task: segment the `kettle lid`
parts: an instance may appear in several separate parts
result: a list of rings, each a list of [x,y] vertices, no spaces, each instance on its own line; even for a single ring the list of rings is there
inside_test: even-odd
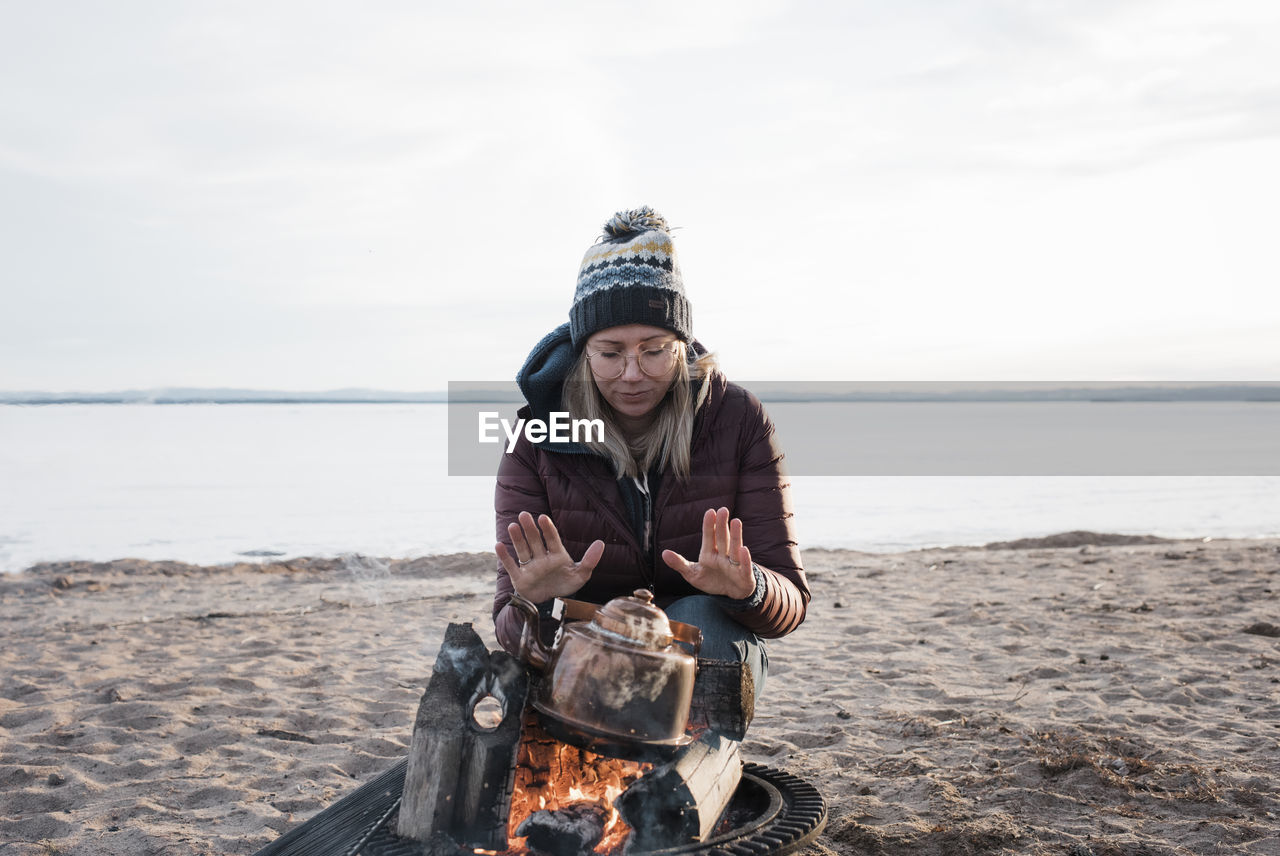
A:
[[[653,604],[653,592],[646,588],[638,588],[632,595],[613,599],[598,610],[593,621],[599,628],[621,637],[638,646],[655,650],[665,649],[673,643],[671,623],[663,610]]]

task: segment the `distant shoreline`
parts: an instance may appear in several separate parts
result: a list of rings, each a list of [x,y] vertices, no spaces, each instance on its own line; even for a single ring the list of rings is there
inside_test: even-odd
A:
[[[1201,383],[1113,383],[930,382],[908,383],[884,382],[764,382],[741,382],[765,403],[1036,402],[1230,402],[1269,403],[1280,402],[1280,382]],[[496,383],[420,392],[349,389],[315,392],[268,390],[173,388],[86,393],[82,392],[0,391],[0,404],[31,406],[105,404],[152,404],[156,405],[213,404],[375,404],[522,403],[524,399],[514,385]]]
[[[411,573],[422,567],[443,562],[458,566],[487,565],[494,555],[489,551],[458,550],[406,555],[368,555],[357,552],[333,554],[297,554],[267,550],[237,552],[234,559],[211,561],[123,556],[107,559],[47,559],[9,570],[0,570],[0,579],[27,576],[108,573],[181,575],[242,572],[249,568],[261,573],[346,570],[355,574]],[[805,556],[852,555],[868,557],[907,556],[953,551],[1012,551],[1066,549],[1087,551],[1094,548],[1143,547],[1154,545],[1191,545],[1229,542],[1243,544],[1276,542],[1278,535],[1268,534],[1222,536],[1137,534],[1072,530],[1056,533],[981,543],[932,544],[920,546],[900,546],[883,549],[815,546],[802,548]]]

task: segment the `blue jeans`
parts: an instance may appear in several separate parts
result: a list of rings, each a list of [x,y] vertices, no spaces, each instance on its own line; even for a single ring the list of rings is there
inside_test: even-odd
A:
[[[767,675],[768,659],[763,640],[754,633],[735,621],[719,605],[716,598],[704,594],[681,598],[664,609],[670,619],[699,627],[702,633],[701,657],[706,658],[747,663],[753,675],[756,701],[761,697]]]

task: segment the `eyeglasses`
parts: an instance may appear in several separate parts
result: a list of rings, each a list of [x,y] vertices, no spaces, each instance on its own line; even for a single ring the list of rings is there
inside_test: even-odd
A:
[[[621,377],[625,371],[628,360],[635,359],[641,372],[650,377],[659,378],[665,375],[675,363],[679,350],[678,342],[669,342],[660,346],[644,348],[635,354],[628,354],[618,351],[586,352],[591,371],[600,379],[611,380]]]

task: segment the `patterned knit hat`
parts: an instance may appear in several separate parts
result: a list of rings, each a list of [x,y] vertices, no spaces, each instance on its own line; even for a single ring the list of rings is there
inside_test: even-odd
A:
[[[627,324],[646,324],[670,330],[685,342],[692,339],[690,307],[685,294],[680,270],[666,221],[652,209],[645,207],[617,213],[605,224],[601,238],[587,250],[580,267],[573,305],[570,310],[570,329],[574,348],[580,350],[590,336],[602,329]]]

